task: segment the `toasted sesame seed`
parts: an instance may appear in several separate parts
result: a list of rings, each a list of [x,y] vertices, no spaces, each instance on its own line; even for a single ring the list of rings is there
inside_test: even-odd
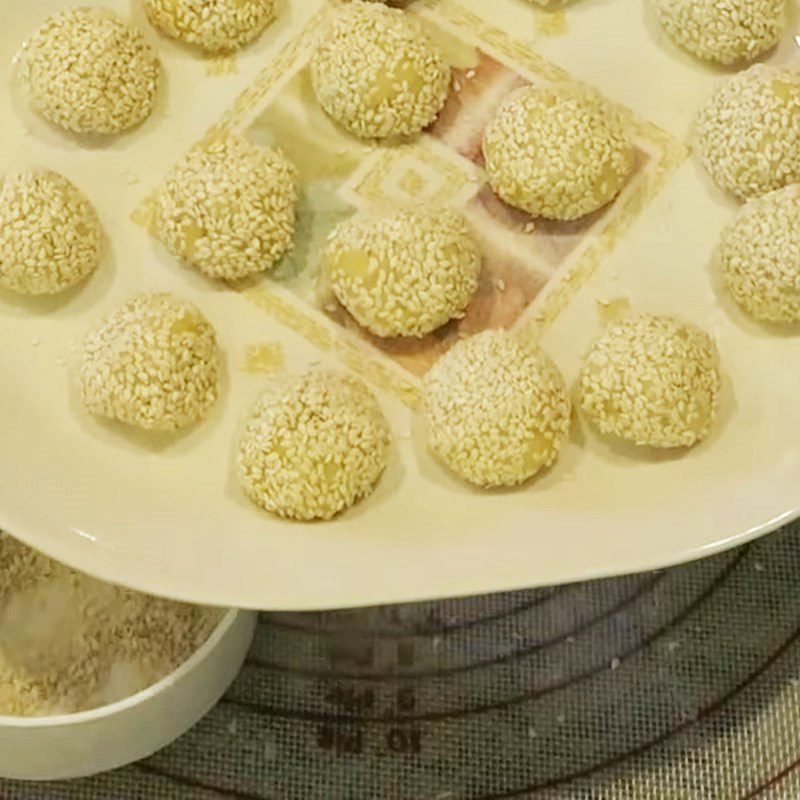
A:
[[[730,64],[743,60],[751,60],[776,45],[786,24],[786,0],[652,0],[657,15],[664,29],[675,42],[689,52],[700,58],[725,64]]]
[[[575,219],[596,210],[611,201],[623,187],[632,169],[632,152],[621,115],[597,93],[587,88],[566,86],[528,86],[515,91],[506,99],[485,131],[483,150],[491,185],[500,198],[511,205],[537,216],[561,220]]]
[[[277,149],[257,147],[239,136],[226,136],[194,148],[173,170],[158,197],[155,221],[156,234],[172,254],[214,278],[235,279],[267,270],[275,265],[292,246],[295,230],[297,194],[297,174],[295,168]]]
[[[31,171],[10,174],[0,178],[0,285],[21,294],[38,295],[58,293],[80,282],[97,268],[101,254],[101,228],[96,213],[88,200],[78,188],[62,175],[48,171]]]
[[[392,9],[377,3],[353,2],[336,10],[331,26],[312,59],[311,68],[314,91],[325,112],[352,133],[362,138],[382,138],[416,133],[431,123],[444,105],[449,90],[450,70],[443,57],[417,23],[398,9]]]
[[[756,319],[774,322],[792,322],[800,320],[800,185],[794,184],[748,202],[721,235],[716,260],[729,289],[739,304]]]
[[[593,344],[585,360],[581,375],[581,405],[584,412],[602,433],[615,435],[636,444],[662,448],[692,446],[707,436],[714,418],[720,385],[719,357],[715,342],[702,329],[669,316],[637,315],[612,324]]]
[[[361,325],[378,336],[422,336],[438,328],[451,319],[462,317],[478,285],[481,263],[480,249],[472,237],[468,223],[461,214],[446,208],[403,209],[383,215],[371,214],[357,215],[345,221],[334,229],[322,254],[322,265],[335,295]]]
[[[145,9],[150,22],[170,36],[185,43],[197,46],[210,53],[229,52],[240,48],[256,39],[275,17],[275,0],[146,0]]]
[[[149,430],[177,430],[201,420],[217,400],[220,359],[215,330],[196,307],[167,293],[140,294],[116,308],[93,329],[85,340],[80,375],[83,404],[90,412]]]
[[[570,422],[570,403],[564,381],[551,359],[538,347],[522,345],[507,331],[487,331],[458,342],[437,362],[424,379],[425,402],[429,441],[432,451],[454,472],[465,480],[482,487],[511,486],[525,481],[544,467],[553,464],[568,434]]]
[[[327,371],[312,371],[283,386],[270,388],[258,401],[247,422],[239,443],[237,462],[238,475],[245,491],[254,502],[266,510],[290,519],[303,520],[330,519],[372,492],[387,463],[390,431],[377,400],[359,379]]]
[[[757,196],[800,180],[800,72],[792,69],[771,67],[759,64],[730,78],[710,96],[698,112],[695,125],[698,149],[703,164],[718,185],[743,199]]]
[[[22,59],[20,75],[31,105],[51,122],[72,132],[106,134],[118,133],[138,125],[149,116],[153,108],[160,80],[160,66],[156,55],[138,31],[112,12],[97,8],[75,8],[50,16],[32,36]]]

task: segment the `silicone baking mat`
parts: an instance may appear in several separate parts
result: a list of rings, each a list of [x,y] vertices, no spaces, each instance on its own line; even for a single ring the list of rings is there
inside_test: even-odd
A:
[[[255,644],[241,676],[221,704],[185,738],[142,764],[91,780],[49,785],[0,784],[2,800],[410,800],[494,800],[531,797],[564,800],[743,800],[747,798],[797,798],[800,791],[800,527],[795,525],[742,549],[679,568],[611,580],[453,601],[317,614],[262,614]]]

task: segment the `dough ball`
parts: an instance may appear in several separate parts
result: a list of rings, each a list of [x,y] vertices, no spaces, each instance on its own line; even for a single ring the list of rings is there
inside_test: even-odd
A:
[[[149,117],[154,105],[160,81],[160,65],[155,53],[138,31],[115,14],[105,9],[81,7],[60,12],[48,18],[31,37],[21,62],[21,78],[32,107],[52,123],[72,132],[83,134],[114,134],[133,128]]]
[[[794,184],[748,202],[722,234],[717,253],[717,260],[728,288],[738,303],[756,319],[773,322],[795,322],[800,320],[800,185]]]
[[[564,381],[551,359],[539,348],[523,346],[507,331],[493,330],[460,341],[437,362],[424,379],[425,404],[430,448],[442,462],[461,478],[482,487],[514,486],[528,479],[541,469],[554,463],[569,431],[571,406]]]
[[[619,113],[598,94],[588,89],[566,86],[528,86],[514,92],[506,99],[485,131],[483,149],[491,186],[502,200],[533,215],[558,220],[573,220],[599,209],[611,201],[620,191],[630,175],[633,166],[631,146]]]
[[[376,398],[359,379],[327,371],[309,373],[280,388],[271,388],[259,399],[248,420],[239,442],[237,464],[240,481],[248,496],[262,508],[286,518],[298,520],[324,520],[332,518],[372,492],[386,466],[390,441],[389,428]]]
[[[720,386],[719,357],[716,346],[710,336],[697,327],[668,316],[641,315],[624,319],[612,325],[595,341],[586,357],[581,374],[581,404],[584,412],[602,433],[614,435],[638,445],[667,448],[692,446],[707,436],[713,423]]]
[[[174,431],[197,422],[205,416],[217,400],[220,359],[215,330],[196,307],[167,293],[141,294],[117,307],[92,330],[85,341],[80,376],[83,403],[90,412],[148,430]]]
[[[234,51],[255,40],[275,17],[275,0],[145,0],[145,9],[150,22],[170,36],[185,43],[197,46],[209,53],[229,52]]]
[[[697,148],[703,164],[718,185],[743,199],[758,196],[800,180],[800,72],[790,69],[756,65],[729,79],[711,95],[699,111],[696,118]]]
[[[353,2],[336,10],[329,30],[315,53],[311,65],[312,83],[318,100],[326,113],[350,132],[362,138],[380,138],[417,133],[434,121],[445,102],[449,91],[450,69],[441,54],[416,23],[401,10],[389,8],[379,3]]]
[[[155,224],[157,235],[172,254],[211,277],[233,280],[270,269],[288,252],[294,241],[297,197],[297,174],[293,165],[277,150],[255,146],[239,136],[227,136],[194,148],[174,169],[158,197]]]
[[[480,250],[463,215],[441,207],[398,211],[383,215],[358,215],[341,223],[332,233],[323,254],[323,266],[336,296],[361,325],[378,336],[422,336],[440,327],[453,318],[462,317],[478,285],[481,263]]]
[[[64,176],[50,171],[28,171],[10,174],[0,178],[0,286],[23,295],[46,295],[58,293],[82,281],[97,268],[100,260],[102,235],[99,220],[93,207],[81,191]]]
[[[786,24],[786,0],[652,0],[657,15],[664,29],[677,44],[699,58],[727,65],[744,60],[752,60],[777,44]]]

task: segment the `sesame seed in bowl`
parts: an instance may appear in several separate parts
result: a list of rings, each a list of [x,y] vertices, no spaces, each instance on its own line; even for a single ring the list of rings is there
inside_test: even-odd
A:
[[[569,85],[544,87],[528,86],[517,90],[506,99],[485,131],[483,149],[491,185],[496,194],[508,204],[534,215],[557,220],[577,219],[608,204],[622,189],[630,174],[633,164],[631,148],[623,121],[614,108],[598,94],[587,88]]]
[[[779,323],[800,321],[800,185],[793,184],[749,201],[740,211],[736,218],[721,234],[716,259],[728,289],[742,308],[756,319]]]
[[[330,371],[312,371],[281,386],[272,387],[263,394],[252,411],[239,442],[237,458],[238,475],[245,492],[258,506],[283,517],[296,520],[329,520],[372,492],[386,466],[390,441],[388,425],[376,398],[364,384],[356,378]]]
[[[695,122],[697,148],[703,164],[717,185],[742,199],[755,197],[800,180],[800,70],[758,64],[735,75],[714,91],[698,111]]]
[[[715,342],[702,329],[673,317],[643,314],[629,317],[612,324],[592,345],[584,361],[580,381],[582,410],[603,434],[615,436],[641,446],[661,448],[690,447],[707,437],[714,420],[720,386],[719,355]]]
[[[297,193],[297,171],[280,151],[252,144],[243,138],[231,135],[222,137],[193,148],[171,172],[157,198],[155,225],[156,234],[172,255],[197,268],[209,277],[232,280],[268,270],[278,262],[292,246],[295,232]]]
[[[322,255],[323,268],[335,295],[361,325],[377,336],[424,336],[454,318],[462,317],[478,285],[481,263],[481,253],[464,216],[450,209],[421,207],[380,214],[357,215],[339,224],[331,234]]]
[[[248,44],[257,38],[275,17],[275,0],[196,0],[145,0],[145,10],[151,23],[170,36],[187,44],[194,45],[209,53],[231,52]]]
[[[52,171],[40,170],[14,173],[0,177],[0,286],[23,295],[48,295],[58,293],[79,283],[96,269],[100,261],[102,233],[96,212],[84,194],[67,178]]]
[[[554,463],[569,432],[571,407],[564,380],[552,360],[539,347],[524,345],[504,330],[490,330],[460,341],[437,362],[424,379],[425,403],[430,448],[442,462],[462,479],[481,487],[492,488],[520,484]]]
[[[144,758],[169,744],[191,727],[219,700],[239,671],[253,637],[255,614],[176,602],[147,595],[98,580],[43,555],[0,531],[0,751],[0,778],[37,781],[60,780],[91,776]],[[38,792],[41,797],[52,796],[44,787]]]
[[[53,124],[77,134],[116,134],[132,128],[143,122],[152,112],[160,83],[160,65],[156,54],[138,31],[117,15],[106,9],[81,7],[60,12],[48,18],[29,40],[21,62],[20,77],[31,106]]]
[[[80,375],[81,394],[84,405],[90,412],[147,430],[175,431],[202,420],[217,400],[220,364],[216,334],[212,326],[194,305],[162,292],[138,295],[119,306],[94,327],[84,342]]]
[[[351,133],[363,138],[383,138],[417,133],[434,121],[446,101],[450,82],[450,69],[440,52],[415,21],[398,9],[391,9],[379,3],[353,2],[338,9],[312,60],[311,73],[316,97],[327,114]]]
[[[651,0],[662,27],[676,43],[690,53],[702,59],[728,65],[741,61],[749,61],[769,50],[777,44],[786,24],[786,0]]]

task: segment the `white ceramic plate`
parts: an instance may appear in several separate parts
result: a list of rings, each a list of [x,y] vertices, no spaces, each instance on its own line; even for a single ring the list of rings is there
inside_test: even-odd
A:
[[[707,266],[718,231],[735,212],[735,204],[713,188],[682,149],[694,109],[724,74],[685,57],[661,37],[649,14],[629,0],[579,0],[561,16],[547,17],[521,0],[417,0],[416,12],[456,36],[471,28],[495,61],[531,80],[563,77],[555,64],[631,109],[648,162],[608,219],[610,228],[589,233],[515,324],[536,333],[573,382],[582,353],[599,329],[598,301],[624,298],[639,310],[680,313],[714,332],[722,352],[726,383],[719,421],[710,440],[681,457],[635,454],[602,441],[578,419],[571,443],[553,471],[515,492],[482,494],[458,483],[427,454],[409,401],[419,387],[416,376],[304,304],[297,286],[264,281],[247,294],[216,285],[172,262],[130,217],[172,163],[224,115],[225,125],[258,135],[281,117],[270,105],[291,79],[302,49],[293,43],[319,29],[315,16],[321,3],[284,2],[280,21],[225,74],[229,62],[208,62],[149,32],[163,58],[168,77],[161,107],[141,130],[103,146],[83,147],[26,113],[6,84],[0,93],[0,171],[32,164],[61,170],[80,185],[97,205],[110,241],[105,265],[82,290],[56,304],[21,303],[0,295],[0,525],[32,545],[89,573],[146,591],[196,602],[279,609],[338,607],[512,589],[649,569],[710,554],[768,532],[797,515],[800,498],[800,337],[769,331],[749,322],[717,292]],[[390,467],[374,496],[330,524],[310,525],[281,522],[250,507],[231,477],[231,447],[243,415],[269,378],[241,368],[248,346],[280,341],[289,373],[314,362],[347,364],[374,379],[397,440]],[[91,418],[76,405],[72,380],[76,348],[92,320],[138,289],[169,288],[197,302],[216,325],[228,358],[224,398],[208,422],[175,440],[155,440]],[[10,0],[0,0],[0,62],[7,64],[27,33],[62,0],[43,0],[10,9]],[[296,115],[309,131],[320,121],[311,109],[294,108],[290,93],[278,110]],[[771,61],[795,59],[794,27]],[[393,185],[412,192],[407,161]],[[365,184],[352,181],[330,195],[352,196]],[[549,238],[557,249],[572,242],[562,230]],[[130,12],[129,2],[109,0],[102,5]],[[321,142],[335,135],[322,128]]]

